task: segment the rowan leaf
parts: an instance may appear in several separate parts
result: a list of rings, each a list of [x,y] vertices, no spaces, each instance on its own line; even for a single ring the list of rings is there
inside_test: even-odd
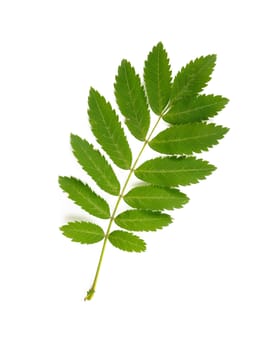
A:
[[[186,123],[204,121],[218,114],[225,106],[229,100],[221,96],[216,95],[198,95],[191,99],[185,98],[180,100],[173,105],[170,109],[162,118],[167,122],[173,124],[182,124]]]
[[[118,215],[115,219],[115,223],[119,226],[125,229],[135,231],[154,231],[168,225],[172,222],[172,218],[168,214],[146,210],[127,210]]]
[[[112,245],[122,250],[129,252],[144,252],[146,249],[146,244],[144,240],[137,236],[129,232],[119,230],[115,230],[110,234],[108,238]]]
[[[116,113],[112,108],[110,103],[106,101],[104,97],[100,95],[97,91],[91,88],[88,100],[89,107],[88,112],[92,131],[98,142],[116,165],[123,169],[129,169],[132,161],[132,155],[127,140]]]
[[[172,104],[173,104],[183,98],[187,98],[196,95],[202,91],[204,87],[206,87],[208,82],[211,78],[212,73],[214,68],[216,59],[216,55],[210,55],[206,56],[202,56],[190,62],[184,67],[180,70],[174,79],[172,87],[171,100]]]
[[[228,129],[214,124],[196,123],[191,123],[189,124],[179,125],[173,126],[163,131],[157,135],[154,139],[149,142],[149,146],[156,151],[161,153],[168,154],[186,154],[190,155],[194,152],[199,153],[203,151],[207,151],[211,147],[217,144],[219,140],[223,138],[228,131]]]
[[[114,85],[115,91],[116,100],[118,105],[121,112],[125,117],[125,122],[133,136],[142,141],[144,141],[150,124],[150,116],[144,89],[141,83],[139,75],[136,74],[135,70],[130,63],[126,60],[122,60],[121,64],[118,69],[118,74],[116,77],[116,81]]]
[[[148,185],[146,186],[139,186],[132,189],[124,196],[124,201],[133,208],[153,210],[165,210],[163,209],[171,210],[175,208],[180,208],[189,201],[188,197],[177,189]]]
[[[144,85],[132,64],[124,59],[120,63],[114,84],[114,91],[117,104],[127,127],[132,135],[143,143],[139,149],[134,146],[135,152],[133,165],[131,150],[119,117],[108,101],[95,89],[91,88],[88,100],[88,113],[91,128],[96,140],[113,162],[119,167],[129,171],[121,172],[122,188],[108,158],[92,144],[76,135],[71,136],[72,151],[80,165],[102,190],[117,196],[111,216],[108,203],[91,189],[87,184],[73,177],[60,177],[59,182],[61,187],[74,202],[90,214],[105,219],[109,219],[105,233],[101,227],[89,222],[71,222],[61,227],[63,234],[75,241],[88,244],[104,240],[92,285],[86,295],[85,300],[90,300],[95,292],[107,242],[122,250],[140,252],[146,250],[146,242],[131,232],[142,231],[154,231],[172,223],[172,217],[162,211],[182,207],[190,199],[176,187],[197,183],[212,173],[217,168],[207,161],[195,158],[192,154],[207,150],[218,143],[227,132],[228,128],[207,123],[208,119],[214,116],[226,106],[228,99],[218,95],[207,95],[201,94],[211,77],[216,59],[216,55],[202,56],[190,62],[179,71],[172,82],[172,74],[167,53],[161,41],[152,48],[144,64]],[[145,155],[145,150],[147,143],[154,150],[167,156],[146,160],[139,165]],[[167,129],[157,134],[157,128],[162,119],[170,124]],[[150,110],[158,116],[149,133],[150,117]],[[134,175],[143,182],[138,186],[130,186]],[[119,212],[123,200],[133,209]],[[110,231],[114,223],[123,229]],[[127,188],[131,189],[125,194]]]
[[[166,51],[161,42],[154,46],[149,54],[145,62],[144,73],[144,79],[149,103],[151,108],[155,114],[160,115],[168,104],[170,98],[171,88],[171,71],[168,56]]]
[[[110,217],[110,210],[108,205],[106,201],[94,192],[93,192],[89,186],[78,179],[73,177],[65,177],[59,176],[59,184],[63,191],[67,193],[69,198],[73,200],[79,206],[90,214],[100,218],[106,219]]]
[[[74,154],[78,162],[91,178],[97,183],[100,188],[109,193],[113,195],[118,195],[120,190],[120,184],[111,166],[102,154],[91,145],[90,143],[76,135],[71,135],[71,143]]]
[[[213,172],[217,168],[206,161],[192,157],[165,157],[163,158],[157,158],[149,160],[143,163],[140,167],[135,170],[136,177],[142,180],[153,184],[172,187],[180,185],[187,185],[197,183],[201,180],[204,179]]]
[[[78,242],[84,244],[89,244],[96,243],[104,239],[104,233],[102,229],[102,228],[95,224],[88,222],[81,221],[83,222],[81,222],[70,222],[64,226],[60,227],[60,229],[66,237],[70,238],[74,242]]]

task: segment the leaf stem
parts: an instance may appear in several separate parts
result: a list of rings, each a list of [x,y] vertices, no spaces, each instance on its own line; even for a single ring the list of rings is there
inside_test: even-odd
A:
[[[113,222],[115,218],[116,213],[120,203],[128,184],[131,177],[144,150],[149,142],[158,124],[162,117],[162,115],[161,114],[150,132],[136,158],[131,168],[121,191],[119,195],[111,216],[110,219],[105,236],[101,252],[96,271],[95,276],[93,283],[91,287],[88,291],[86,296],[85,296],[84,300],[91,300],[95,292],[96,287],[100,270],[102,263],[105,250],[107,242]]]

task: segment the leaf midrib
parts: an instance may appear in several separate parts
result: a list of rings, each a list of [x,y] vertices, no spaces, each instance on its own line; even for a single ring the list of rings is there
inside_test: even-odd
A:
[[[131,97],[133,96],[132,93],[134,89],[131,89],[127,73],[126,67],[124,64],[124,74],[126,82],[128,89],[129,100],[131,101],[132,109],[133,109],[133,113],[135,117],[137,122],[140,125],[139,129],[137,126],[136,128],[138,132],[139,130],[140,134],[142,134],[140,126],[141,127],[142,127],[142,119],[140,118],[139,109],[137,113],[137,109],[135,107],[135,100]],[[127,119],[131,119],[127,116],[126,117]],[[135,72],[135,76],[136,78],[136,74]],[[133,126],[134,128],[134,125]]]
[[[135,218],[123,218],[125,219],[120,218],[121,221],[124,222],[137,222],[143,220],[145,221],[143,222],[148,222],[161,221],[161,219],[167,218],[162,216],[161,217],[145,218],[141,217]]]
[[[94,232],[93,232],[89,229],[77,228],[79,229],[71,229],[71,232],[78,233],[83,233],[96,236],[101,236],[101,232],[98,233]]]
[[[149,199],[147,200],[155,199],[159,199],[157,200],[164,199],[178,199],[176,198],[180,199],[179,198],[177,195],[176,197],[169,195],[168,197],[164,196],[130,196],[126,199]]]
[[[137,239],[131,241],[121,238],[117,237],[116,239],[115,238],[114,236],[113,239],[117,240],[123,242],[127,245],[128,245],[129,249],[131,247],[135,247],[141,249],[142,247],[143,246],[139,244],[137,240],[138,238],[141,239],[138,237],[136,237]],[[132,238],[134,237],[133,235]],[[142,241],[141,243],[143,243]]]
[[[107,216],[107,212],[105,211],[101,208],[97,207],[94,203],[94,199],[90,197],[94,196],[98,200],[102,201],[103,200],[88,187],[85,185],[90,192],[85,192],[89,195],[88,196],[84,195],[83,191],[81,190],[77,187],[75,187],[76,191],[82,198],[84,200],[88,203],[97,211],[101,213],[106,216]]]
[[[110,182],[105,175],[106,173],[105,171],[104,173],[98,165],[98,162],[94,162],[94,166],[90,165],[91,164],[86,164],[86,168],[87,166],[89,170],[97,171],[99,178],[100,176],[105,183],[105,186],[111,190],[111,191],[115,191],[115,186],[111,186],[111,184]],[[93,160],[93,156],[92,158],[89,150],[87,153],[87,148],[82,142],[79,148],[85,157],[87,157],[90,161],[91,163]],[[99,152],[100,157],[101,157],[101,161],[103,161],[102,156]],[[97,150],[94,149],[92,150],[98,152]],[[83,164],[82,167],[84,167]]]
[[[207,108],[220,104],[220,102],[216,102],[212,103],[201,106],[192,107],[188,108],[185,105],[184,110],[173,112],[171,110],[166,114],[173,116],[184,114],[188,114],[193,112],[200,111]],[[167,117],[167,116],[168,115],[164,116]],[[174,107],[173,108],[174,110]]]
[[[160,81],[159,77],[161,76],[160,67],[160,50],[157,50],[157,78],[156,76],[157,80],[157,93],[159,105],[159,111],[161,111],[163,107],[162,105],[161,88],[159,82]]]
[[[95,97],[95,102],[97,107],[105,126],[106,126],[106,133],[110,139],[111,140],[109,143],[112,147],[112,149],[119,155],[117,156],[115,155],[116,158],[122,161],[123,161],[124,164],[128,164],[127,163],[126,159],[121,156],[121,152],[117,146],[118,146],[117,140],[115,139],[114,134],[115,133],[110,133],[110,129],[109,126],[107,129],[107,125],[108,126],[110,125],[107,123],[101,108],[96,98]],[[115,111],[114,111],[111,106],[111,110],[114,115],[115,113]],[[117,123],[120,121],[116,120],[116,124]],[[121,126],[120,129],[122,132]],[[112,122],[112,117],[111,120]]]
[[[220,134],[216,133],[211,133],[213,134],[206,134],[202,135],[190,136],[183,138],[178,138],[180,139],[174,138],[176,139],[159,140],[156,140],[152,143],[155,144],[163,144],[171,142],[173,143],[181,141],[185,141],[197,139],[207,138],[213,136],[217,136]]]
[[[137,170],[137,172],[146,173],[167,173],[188,172],[203,172],[211,169],[207,168],[193,168],[195,169],[188,168],[190,169],[186,168],[188,169],[179,169],[163,170],[164,169],[156,170]]]

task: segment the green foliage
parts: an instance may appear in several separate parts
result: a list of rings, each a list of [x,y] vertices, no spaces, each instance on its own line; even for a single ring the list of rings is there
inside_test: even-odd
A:
[[[147,182],[157,185],[171,187],[182,185],[188,185],[196,183],[205,178],[212,173],[212,171],[216,169],[213,165],[210,164],[206,161],[192,157],[166,157],[162,158],[157,158],[149,160],[142,164],[139,168],[135,170],[135,175],[140,179]]]
[[[102,150],[97,150],[94,145],[76,135],[71,135],[71,142],[73,153],[78,162],[98,187],[110,195],[118,196],[111,214],[108,203],[91,189],[89,185],[74,177],[59,177],[60,186],[75,203],[94,217],[109,219],[105,231],[93,222],[70,222],[60,228],[63,234],[76,242],[89,244],[104,241],[94,281],[85,298],[88,301],[94,294],[107,242],[120,249],[129,252],[142,252],[146,250],[146,243],[138,236],[133,234],[134,231],[155,231],[170,224],[172,220],[171,216],[163,211],[180,208],[190,200],[185,194],[175,187],[188,185],[197,183],[212,173],[217,168],[209,162],[191,155],[205,151],[217,144],[227,132],[228,128],[206,122],[224,108],[229,100],[221,96],[201,94],[210,79],[215,65],[216,55],[201,56],[185,65],[172,80],[168,55],[161,41],[148,54],[144,67],[144,83],[129,61],[123,59],[119,67],[114,85],[116,101],[128,129],[135,138],[143,142],[140,148],[133,157],[119,117],[109,102],[94,88],[90,89],[88,101],[88,113],[91,130]],[[141,164],[141,157],[147,145],[164,156],[147,160]],[[128,170],[122,182],[104,155],[103,150],[109,157],[111,161],[121,169]],[[163,120],[168,123],[160,133],[155,136],[156,127]],[[127,190],[134,175],[140,180],[140,184]],[[122,199],[131,208],[118,213]],[[114,224],[128,231],[112,229]],[[158,116],[150,116],[150,110]]]
[[[89,244],[96,243],[104,239],[104,233],[102,229],[102,228],[95,224],[88,222],[69,222],[68,224],[63,226],[60,228],[64,235],[67,237],[72,239],[72,241],[77,242],[84,244]]]
[[[146,243],[142,239],[135,235],[129,232],[118,230],[116,230],[111,233],[108,238],[112,245],[122,250],[129,252],[144,252],[146,249]]]
[[[176,76],[173,82],[171,97],[172,104],[177,101],[184,98],[191,98],[201,92],[207,84],[210,79],[215,65],[216,59],[216,55],[209,55],[207,56],[203,56],[193,61],[189,62],[186,66],[182,68]]]
[[[60,186],[64,192],[68,193],[69,198],[73,200],[79,206],[90,214],[100,218],[107,219],[110,217],[110,210],[108,205],[106,201],[95,193],[91,189],[88,185],[77,179],[73,177],[59,177],[59,182]]]
[[[223,109],[229,100],[221,96],[207,95],[197,95],[190,99],[186,98],[180,100],[174,104],[171,108],[162,118],[167,122],[173,124],[180,124],[197,122],[204,121],[214,116]]]
[[[147,101],[144,89],[141,84],[140,77],[136,74],[135,70],[127,60],[122,60],[121,64],[118,69],[118,75],[116,76],[115,89],[115,94],[118,106],[122,114],[126,117],[125,122],[133,136],[142,141],[144,141],[150,124],[150,116],[148,108]]]
[[[151,148],[158,152],[166,154],[192,154],[193,152],[197,153],[208,150],[208,148],[219,143],[217,141],[224,137],[228,130],[228,128],[221,127],[214,124],[196,123],[173,126],[163,131],[156,136],[149,144]]]
[[[144,72],[144,78],[148,99],[151,108],[155,114],[160,115],[163,111],[167,105],[169,101],[171,92],[171,73],[169,61],[166,50],[164,48],[162,43],[160,41],[153,49],[149,54],[147,59],[145,63]]]
[[[133,210],[129,210],[125,211],[118,215],[115,219],[115,223],[119,226],[126,229],[136,231],[154,231],[168,225],[172,222],[172,218],[167,214],[156,211],[144,210],[139,210],[135,209]]]
[[[129,169],[132,159],[131,151],[118,117],[116,113],[112,108],[109,102],[95,90],[91,88],[88,100],[89,108],[88,113],[92,131],[98,142],[116,165],[123,169]]]
[[[171,188],[148,185],[146,186],[139,186],[132,189],[124,196],[124,201],[129,205],[134,208],[152,210],[165,210],[163,209],[171,210],[175,208],[180,208],[189,201],[188,197],[177,189]]]
[[[120,191],[120,184],[112,168],[103,155],[90,144],[85,140],[76,135],[71,135],[71,143],[74,155],[79,163],[82,167],[87,173],[97,184],[101,189],[113,195],[118,195]]]

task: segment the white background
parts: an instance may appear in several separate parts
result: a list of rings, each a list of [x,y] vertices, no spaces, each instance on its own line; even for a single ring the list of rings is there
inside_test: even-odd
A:
[[[0,50],[1,183],[0,310],[0,349],[48,349],[115,349],[236,350],[278,349],[278,297],[277,162],[277,12],[274,1],[137,1],[4,1],[0,4]],[[219,168],[205,181],[185,189],[192,200],[183,209],[173,212],[174,223],[163,231],[142,234],[149,246],[145,254],[127,254],[109,246],[106,252],[95,299],[85,303],[83,298],[92,281],[101,246],[83,246],[69,242],[57,229],[71,217],[86,217],[58,188],[57,175],[77,175],[89,181],[72,156],[69,144],[69,133],[73,132],[92,141],[86,112],[89,87],[93,86],[115,104],[113,93],[114,76],[121,59],[127,57],[141,74],[146,55],[158,41],[163,41],[170,57],[174,74],[191,59],[210,53],[218,54],[216,70],[206,92],[224,95],[231,100],[228,106],[215,120],[231,129],[221,144],[204,156]]]

